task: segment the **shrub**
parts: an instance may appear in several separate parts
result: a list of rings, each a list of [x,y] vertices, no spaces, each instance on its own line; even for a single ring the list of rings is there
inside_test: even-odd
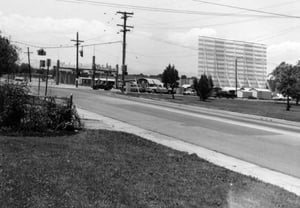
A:
[[[73,130],[81,128],[81,123],[78,115],[75,108],[69,104],[70,100],[64,98],[66,104],[56,104],[56,97],[51,97],[46,99],[35,96],[28,95],[29,90],[25,87],[20,85],[4,84],[6,85],[0,86],[0,130],[5,131],[39,132],[55,131],[64,130]]]
[[[16,128],[21,125],[21,122],[25,115],[26,110],[28,101],[28,88],[24,85],[5,84],[2,86],[0,86],[0,126],[4,126]]]

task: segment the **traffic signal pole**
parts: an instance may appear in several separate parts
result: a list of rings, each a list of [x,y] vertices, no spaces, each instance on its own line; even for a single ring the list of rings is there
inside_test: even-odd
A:
[[[75,44],[76,48],[76,79],[75,84],[77,89],[78,87],[79,71],[78,67],[79,63],[79,57],[78,55],[79,51],[79,47],[80,43],[85,42],[81,40],[79,40],[79,34],[77,31],[76,40],[70,40],[77,43]]]
[[[27,48],[27,52],[24,52],[27,54],[28,58],[28,63],[29,77],[30,83],[31,81],[31,71],[30,58],[30,54],[34,52],[30,52],[30,50],[28,46]]]
[[[120,31],[123,33],[123,37],[122,54],[122,90],[121,88],[122,93],[124,93],[125,79],[126,61],[126,33],[130,31],[131,30],[127,28],[133,28],[133,26],[128,26],[127,23],[127,19],[133,15],[135,13],[129,12],[124,12],[118,11],[117,14],[121,14],[123,16],[120,18],[124,20],[123,25],[119,24],[117,24],[117,26],[121,26],[123,29]]]

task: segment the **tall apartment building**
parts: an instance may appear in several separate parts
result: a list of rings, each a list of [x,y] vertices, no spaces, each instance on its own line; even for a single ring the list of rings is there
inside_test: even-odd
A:
[[[236,77],[237,79],[237,87],[239,88],[243,87],[258,88],[265,88],[266,84],[267,69],[266,64],[267,63],[266,56],[266,47],[264,44],[260,44],[248,42],[230,40],[208,37],[200,36],[199,39],[198,71],[198,77],[202,74],[211,75],[214,83],[214,86],[223,88],[224,87],[236,87]]]

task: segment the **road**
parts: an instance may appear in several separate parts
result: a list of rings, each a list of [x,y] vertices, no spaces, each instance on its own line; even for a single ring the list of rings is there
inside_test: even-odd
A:
[[[273,170],[289,175],[300,178],[300,125],[295,125],[266,121],[240,116],[236,114],[227,113],[194,107],[190,107],[158,101],[147,101],[134,98],[129,99],[125,97],[99,91],[66,89],[51,89],[51,94],[62,95],[68,95],[73,94],[75,104],[80,108],[142,128],[148,130],[175,138],[212,150]]]

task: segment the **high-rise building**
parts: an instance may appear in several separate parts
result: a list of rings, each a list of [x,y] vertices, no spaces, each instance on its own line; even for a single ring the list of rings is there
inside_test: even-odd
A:
[[[266,82],[267,71],[266,62],[267,64],[266,55],[266,45],[248,42],[230,40],[208,37],[200,36],[199,39],[198,71],[199,78],[203,74],[212,76],[215,87],[236,87],[236,82],[238,88],[244,87],[257,88],[266,88]]]

